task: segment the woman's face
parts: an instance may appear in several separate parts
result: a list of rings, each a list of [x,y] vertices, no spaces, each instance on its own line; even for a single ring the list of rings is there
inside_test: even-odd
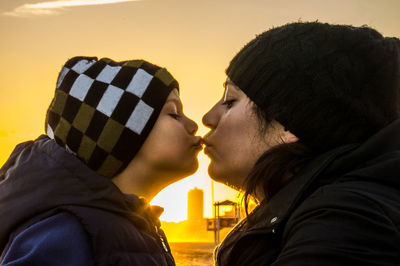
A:
[[[193,173],[197,170],[198,164],[197,155],[202,148],[201,143],[201,138],[195,135],[199,126],[193,121],[184,115],[181,101],[178,94],[178,90],[174,89],[169,95],[153,128],[137,155],[141,157],[151,169],[163,175],[173,176],[178,179]]]
[[[222,99],[207,113],[203,116],[203,124],[210,128],[210,132],[204,137],[204,143],[206,144],[205,153],[211,160],[208,170],[210,176],[215,180],[226,184],[236,188],[242,188],[243,182],[259,157],[272,146],[282,142],[280,137],[284,131],[282,126],[276,122],[277,126],[268,125],[267,129],[265,133],[260,132],[259,122],[253,110],[254,104],[241,90],[228,79],[225,85],[225,91]]]

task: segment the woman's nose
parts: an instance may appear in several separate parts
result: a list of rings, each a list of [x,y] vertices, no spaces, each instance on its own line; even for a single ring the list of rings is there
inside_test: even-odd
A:
[[[207,127],[211,129],[215,128],[218,123],[218,111],[217,109],[219,105],[219,102],[213,106],[203,117],[202,119],[202,123]]]

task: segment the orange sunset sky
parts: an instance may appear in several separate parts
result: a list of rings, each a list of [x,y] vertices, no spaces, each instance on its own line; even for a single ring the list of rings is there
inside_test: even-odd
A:
[[[161,66],[165,66],[180,81],[181,93],[185,113],[199,124],[199,134],[203,135],[208,131],[201,123],[201,117],[222,95],[225,77],[224,70],[237,51],[257,34],[272,27],[295,21],[318,21],[359,26],[366,24],[377,29],[384,35],[400,37],[400,0],[215,0],[143,0],[139,1],[129,0],[56,1],[52,0],[0,0],[0,166],[4,163],[16,144],[23,141],[35,138],[44,132],[44,122],[45,112],[54,93],[56,79],[61,67],[68,58],[78,55],[108,57],[118,61],[122,60],[142,58]],[[166,221],[181,221],[187,218],[187,192],[195,186],[205,190],[205,216],[212,217],[211,196],[211,181],[207,174],[208,158],[200,153],[200,167],[197,173],[166,188],[153,199],[152,203],[163,206],[166,210],[161,218]],[[238,193],[220,184],[215,184],[215,200],[234,199]]]

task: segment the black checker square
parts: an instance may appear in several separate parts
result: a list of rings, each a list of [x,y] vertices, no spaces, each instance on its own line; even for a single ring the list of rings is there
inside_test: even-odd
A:
[[[79,149],[83,137],[83,133],[79,131],[79,130],[72,126],[68,134],[67,139],[68,146],[73,152],[77,153]]]
[[[64,67],[72,69],[70,68],[74,67],[79,61],[84,60],[94,60],[97,58],[93,57],[87,57],[78,56],[74,57],[70,59],[65,63]]]
[[[102,58],[101,61],[106,62],[108,62],[106,63],[110,66],[116,67],[114,66],[120,66],[122,65],[124,61],[120,62],[114,61],[112,59],[106,58]]]
[[[127,128],[124,128],[124,129],[118,141],[111,152],[111,155],[122,161],[125,161],[130,159],[134,157],[136,153],[140,148],[141,144],[145,141],[144,140],[143,134],[139,135]]]
[[[88,68],[84,73],[84,74],[93,79],[97,79],[96,78],[101,72],[105,67],[107,65],[106,62],[102,61],[97,61],[97,62]]]
[[[155,107],[159,107],[161,108],[164,104],[169,95],[169,91],[165,89],[159,89],[165,87],[164,83],[158,79],[157,78],[153,78],[149,84],[147,88],[142,97],[142,99],[145,103],[154,108]]]
[[[59,115],[56,113],[50,110],[48,110],[47,117],[47,125],[48,123],[53,131],[54,131],[58,124],[60,120],[60,115]]]
[[[65,145],[65,144],[59,137],[55,135],[54,138],[54,139],[58,145],[60,145],[62,147],[66,146]]]
[[[137,68],[127,67],[122,67],[111,83],[111,85],[112,85],[125,90],[128,86],[136,72],[137,72]]]
[[[123,125],[125,125],[128,120],[130,117],[133,111],[140,99],[135,95],[128,92],[125,92],[121,97],[121,98],[111,116],[111,118],[112,118],[117,121]]]
[[[96,110],[94,113],[94,114],[86,131],[85,134],[86,135],[94,141],[97,142],[98,139],[106,123],[109,118],[107,116],[100,112]]]
[[[96,108],[100,101],[102,97],[108,86],[109,85],[105,83],[100,81],[95,80],[92,84],[88,91],[88,92],[84,100],[87,104],[95,108]]]
[[[62,117],[65,118],[68,122],[72,124],[73,121],[78,112],[80,107],[82,103],[81,101],[77,99],[72,96],[68,95],[65,106],[68,106],[68,108],[64,108],[64,110],[62,114]]]
[[[96,146],[88,162],[89,167],[95,170],[96,171],[100,168],[102,164],[108,155],[108,153],[102,149],[100,147]]]
[[[59,89],[69,94],[70,91],[74,83],[79,76],[79,74],[74,71],[70,70],[68,72],[63,79],[63,80],[60,85]]]
[[[160,69],[159,67],[152,64],[146,61],[144,61],[140,68],[141,68],[147,72],[148,73],[154,76],[156,72]],[[163,86],[165,86],[164,84]]]

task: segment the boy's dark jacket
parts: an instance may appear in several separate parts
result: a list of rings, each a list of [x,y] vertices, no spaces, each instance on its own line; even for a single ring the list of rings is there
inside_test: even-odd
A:
[[[87,233],[92,244],[92,254],[96,265],[175,265],[163,233],[159,228],[159,221],[153,214],[150,207],[141,199],[133,195],[129,196],[122,194],[118,188],[108,179],[97,174],[86,166],[78,159],[46,136],[41,136],[36,140],[23,143],[17,146],[8,160],[0,171],[0,215],[1,219],[0,234],[0,250],[2,251],[13,236],[38,221],[60,212],[67,212],[77,218]]]
[[[360,145],[347,145],[328,152],[313,160],[267,203],[263,203],[250,214],[250,220],[245,220],[235,227],[225,240],[216,250],[217,265],[222,266],[247,265],[396,265],[400,265],[400,120],[394,122]]]

